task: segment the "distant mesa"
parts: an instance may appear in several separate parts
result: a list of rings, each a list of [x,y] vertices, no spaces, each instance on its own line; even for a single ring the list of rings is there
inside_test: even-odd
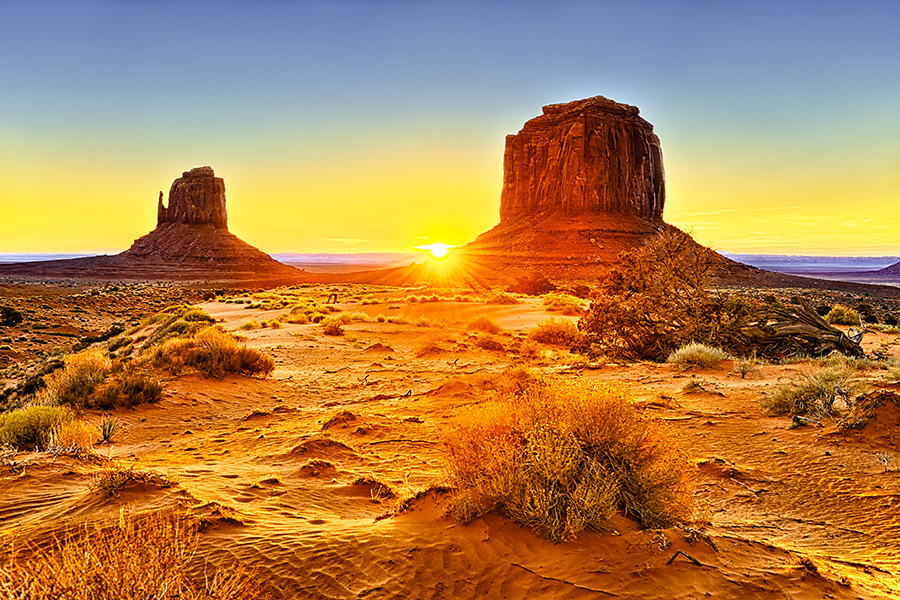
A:
[[[17,275],[90,279],[131,280],[189,280],[251,283],[294,282],[302,279],[305,272],[279,262],[228,231],[224,180],[216,176],[212,167],[204,166],[185,171],[171,186],[167,204],[163,204],[163,195],[160,191],[157,207],[157,228],[136,240],[128,250],[118,255],[4,265],[0,265],[0,275]]]

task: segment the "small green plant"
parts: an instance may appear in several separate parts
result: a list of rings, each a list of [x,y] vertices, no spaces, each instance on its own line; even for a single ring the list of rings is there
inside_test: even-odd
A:
[[[119,419],[113,416],[107,414],[102,416],[98,426],[98,432],[100,436],[100,444],[106,444],[111,443],[114,436],[118,430],[120,425]]]
[[[467,327],[470,330],[475,330],[484,332],[489,334],[494,335],[500,332],[502,328],[494,319],[484,315],[480,315],[470,321]]]
[[[260,323],[256,319],[252,319],[247,321],[240,326],[239,329],[245,331],[251,330],[255,330],[261,328]]]
[[[693,366],[707,368],[714,366],[727,359],[729,355],[721,349],[698,343],[692,342],[681,347],[669,355],[667,361],[683,369]]]
[[[543,344],[570,347],[582,341],[584,337],[574,322],[563,319],[555,319],[551,318],[540,323],[529,332],[529,338],[534,341]]]

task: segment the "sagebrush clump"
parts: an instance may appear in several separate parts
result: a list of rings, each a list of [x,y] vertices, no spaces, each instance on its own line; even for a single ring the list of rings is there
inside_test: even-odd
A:
[[[693,465],[677,448],[663,422],[651,419],[637,409],[623,389],[610,386],[595,386],[555,379],[541,379],[519,370],[506,373],[496,386],[501,391],[497,400],[463,417],[444,439],[449,474],[456,489],[449,511],[455,517],[466,522],[495,509],[555,541],[568,540],[585,528],[601,529],[618,509],[648,528],[666,527],[690,517]]]
[[[773,415],[806,415],[819,418],[833,414],[835,410],[835,403],[839,398],[847,405],[856,387],[852,379],[853,372],[846,367],[837,366],[800,373],[797,378],[780,384],[772,394],[762,400],[762,404]]]
[[[274,360],[269,356],[247,346],[233,335],[212,326],[202,331],[194,337],[171,339],[153,351],[151,359],[156,366],[178,373],[187,368],[195,369],[205,376],[212,378],[221,378],[229,374],[256,375],[266,376],[274,370]]]
[[[540,323],[529,332],[529,338],[534,341],[544,344],[568,347],[581,343],[583,339],[583,335],[579,330],[576,324],[568,320],[551,318]]]
[[[669,355],[667,361],[679,367],[684,368],[694,366],[706,368],[714,366],[725,360],[729,357],[728,353],[718,348],[694,342],[683,346]]]

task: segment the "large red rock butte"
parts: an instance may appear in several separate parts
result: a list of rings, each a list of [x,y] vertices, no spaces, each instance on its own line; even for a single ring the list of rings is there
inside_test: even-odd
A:
[[[639,116],[638,108],[598,97],[543,107],[543,114],[527,122],[518,134],[507,136],[499,224],[459,250],[460,254],[513,274],[536,269],[556,277],[589,277],[599,275],[613,264],[620,251],[638,246],[649,236],[670,226],[664,223],[665,186],[661,147],[652,125]]]

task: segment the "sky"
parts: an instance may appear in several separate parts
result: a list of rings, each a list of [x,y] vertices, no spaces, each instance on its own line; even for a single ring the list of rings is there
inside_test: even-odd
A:
[[[899,255],[900,241],[900,2],[819,1],[624,0],[620,1],[420,0],[384,1],[0,0],[0,252],[117,252],[155,227],[157,196],[187,169],[208,164],[225,180],[230,231],[267,252],[349,252],[404,251],[429,243],[464,244],[498,222],[504,141],[545,105],[600,95],[638,107],[661,139],[668,188],[664,218],[716,250],[748,253],[834,255]]]

